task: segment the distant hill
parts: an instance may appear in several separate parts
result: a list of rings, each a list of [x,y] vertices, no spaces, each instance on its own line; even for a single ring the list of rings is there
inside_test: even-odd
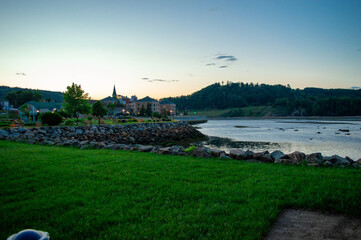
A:
[[[235,83],[231,82],[227,82],[226,84],[216,83],[208,86],[190,95],[177,97],[170,97],[169,100],[175,103],[180,111],[187,110],[208,110],[233,109],[232,116],[243,116],[244,112],[235,110],[235,109],[240,108],[262,106],[271,106],[283,115],[304,116],[343,116],[347,115],[352,116],[357,115],[361,115],[361,90],[339,89],[306,88],[302,90],[298,89],[293,89],[289,86],[246,83],[239,82]]]
[[[63,93],[61,92],[50,91],[44,90],[32,89],[15,87],[1,86],[0,87],[0,99],[5,99],[5,97],[8,92],[12,92],[22,90],[36,90],[40,92],[44,99],[48,99],[50,98],[55,100],[55,101],[60,103],[63,102]]]

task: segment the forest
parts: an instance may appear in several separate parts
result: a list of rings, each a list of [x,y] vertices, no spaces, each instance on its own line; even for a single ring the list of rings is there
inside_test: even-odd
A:
[[[361,90],[336,89],[306,88],[302,90],[298,89],[292,89],[290,86],[246,83],[240,82],[228,82],[224,84],[220,83],[215,83],[204,88],[190,95],[177,97],[167,98],[176,104],[179,111],[196,110],[224,109],[231,108],[239,108],[253,106],[271,106],[276,109],[284,115],[305,116],[352,116],[361,115]],[[238,116],[242,116],[242,112],[238,110]]]

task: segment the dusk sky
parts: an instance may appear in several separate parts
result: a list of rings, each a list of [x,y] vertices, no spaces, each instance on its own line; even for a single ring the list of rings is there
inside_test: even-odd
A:
[[[59,91],[63,91],[73,82],[78,84],[96,100],[111,95],[114,83],[118,94],[142,97],[149,96],[157,98],[190,94],[212,83],[225,81],[291,85],[292,88],[317,87],[328,88],[349,88],[353,86],[361,86],[361,1],[333,0],[311,0],[219,1],[173,0],[155,1],[150,0],[138,1],[74,0],[70,1],[28,0],[0,0],[0,85]]]

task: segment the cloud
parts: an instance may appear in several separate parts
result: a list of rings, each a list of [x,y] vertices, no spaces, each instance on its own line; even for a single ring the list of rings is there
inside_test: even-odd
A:
[[[158,79],[143,78],[141,79],[144,80],[148,82],[169,82],[167,83],[172,82],[179,82],[179,80],[172,80]]]
[[[235,56],[226,54],[217,54],[217,55],[209,60],[208,63],[205,64],[205,66],[214,66],[220,68],[226,68],[228,67],[238,60]]]
[[[27,75],[24,73],[16,73],[16,75],[20,75],[25,76]]]
[[[223,60],[232,62],[237,61],[237,58],[231,55],[220,55],[218,56],[214,59],[219,60]]]

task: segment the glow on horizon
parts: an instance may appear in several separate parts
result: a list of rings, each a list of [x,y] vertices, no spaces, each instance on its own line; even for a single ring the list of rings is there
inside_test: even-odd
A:
[[[0,6],[0,85],[57,91],[63,91],[73,82],[81,84],[83,89],[95,100],[111,95],[114,83],[118,94],[131,96],[160,98],[190,94],[210,84],[223,81],[264,83],[269,84],[290,84],[292,88],[316,87],[331,88],[348,88],[361,85],[361,0],[333,1],[329,0],[313,1],[309,0],[295,1],[274,0],[270,1],[92,1],[51,1],[39,0],[27,1],[1,1]]]

